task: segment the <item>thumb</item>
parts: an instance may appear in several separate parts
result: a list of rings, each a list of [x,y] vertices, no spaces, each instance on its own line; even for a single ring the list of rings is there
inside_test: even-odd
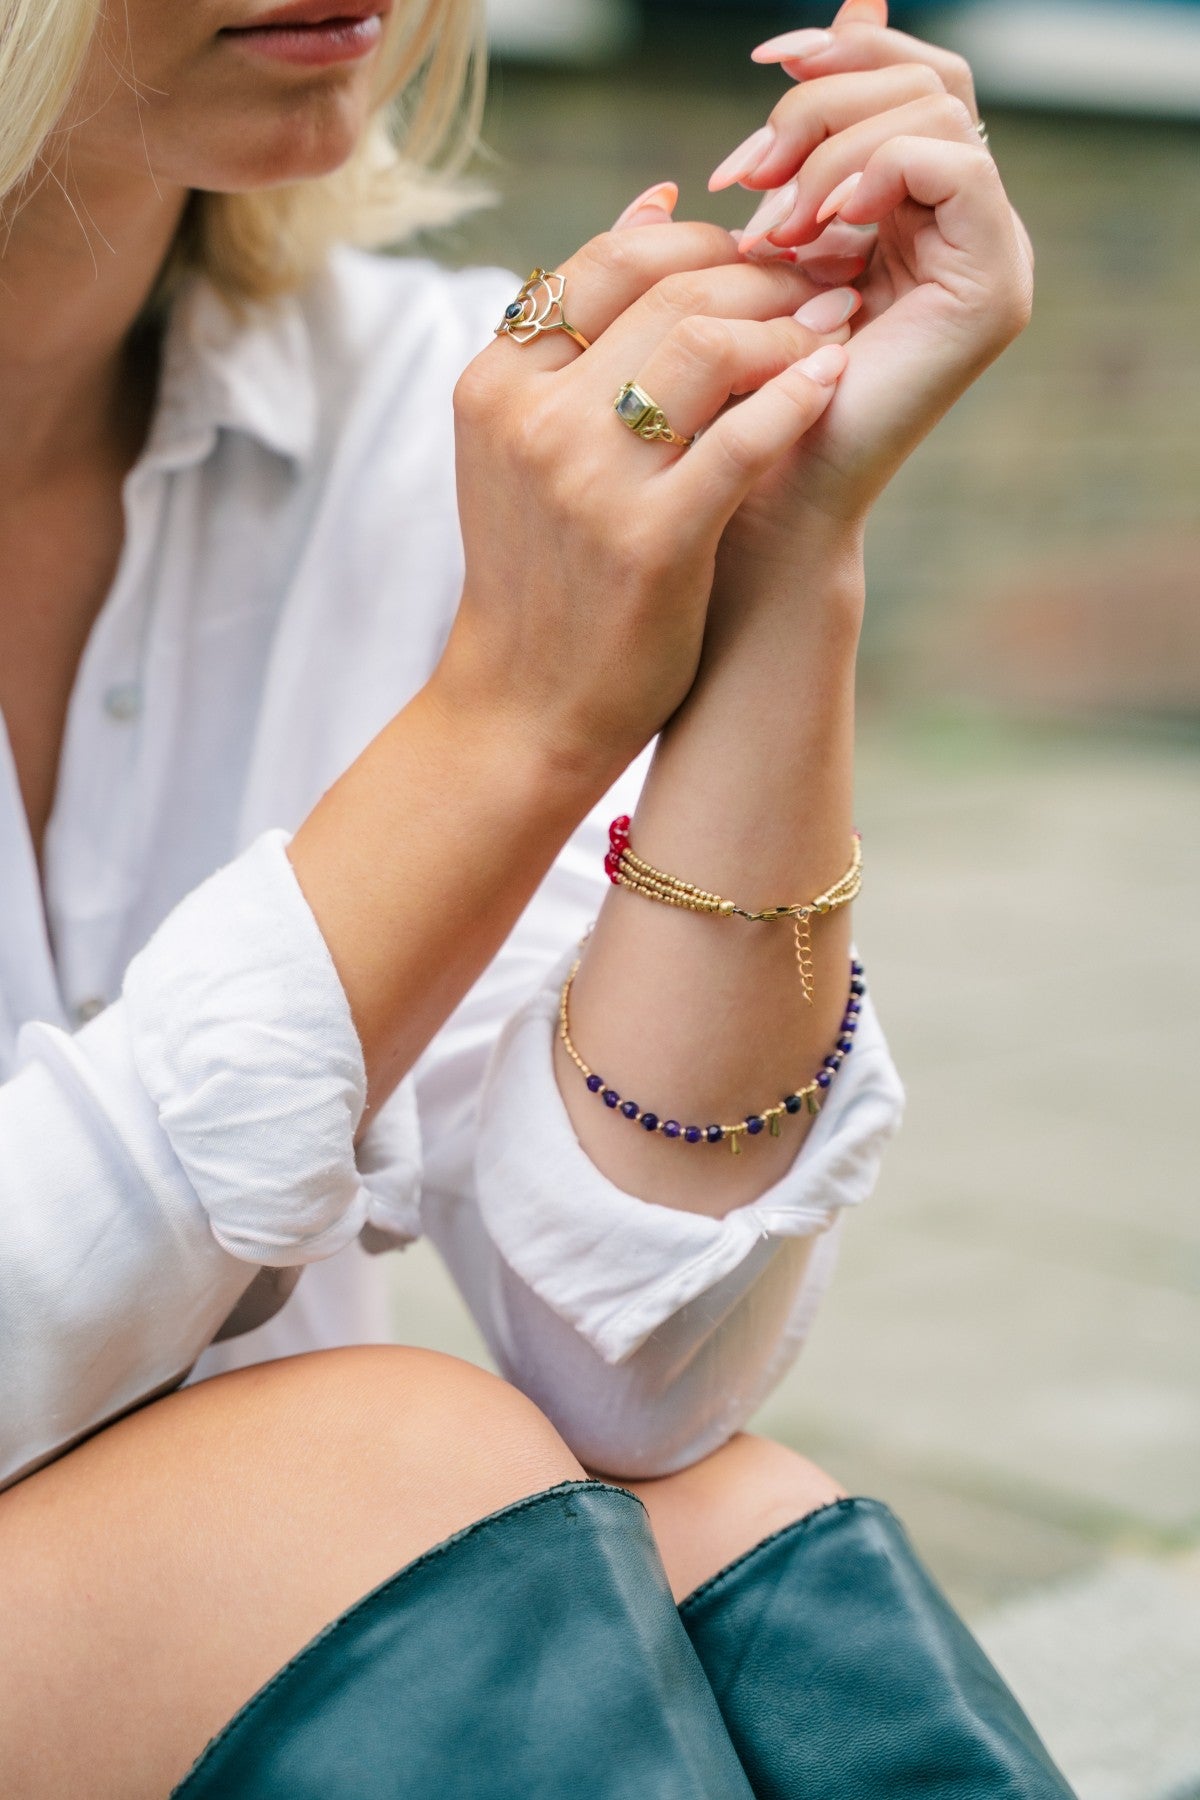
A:
[[[678,202],[679,192],[677,184],[669,181],[656,184],[637,197],[621,214],[615,222],[613,230],[648,225],[658,225],[672,222],[674,210]]]
[[[858,23],[886,27],[888,23],[888,7],[887,0],[845,0],[832,24]]]

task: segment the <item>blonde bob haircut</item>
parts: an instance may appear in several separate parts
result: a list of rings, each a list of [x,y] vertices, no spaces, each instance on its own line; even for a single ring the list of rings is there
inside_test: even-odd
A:
[[[327,177],[243,194],[194,193],[175,248],[171,273],[197,267],[232,298],[260,299],[295,289],[317,270],[337,241],[377,248],[453,221],[481,197],[465,189],[458,176],[476,141],[486,72],[482,0],[398,0],[379,50],[375,111],[351,159]],[[102,0],[0,0],[0,204],[7,213],[48,169],[73,95],[102,13]]]

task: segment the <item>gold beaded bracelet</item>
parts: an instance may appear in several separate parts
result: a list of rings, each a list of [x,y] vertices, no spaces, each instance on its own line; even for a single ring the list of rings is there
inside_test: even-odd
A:
[[[854,832],[851,863],[843,875],[826,891],[811,901],[753,911],[659,870],[635,854],[629,846],[629,817],[622,815],[610,825],[610,848],[604,862],[611,882],[657,902],[720,917],[738,917],[754,922],[771,922],[784,918],[792,919],[796,962],[805,1003],[812,1005],[815,991],[811,927],[812,917],[833,912],[853,901],[861,891],[863,862],[860,833]]]
[[[866,991],[863,966],[857,959],[851,959],[849,993],[837,1040],[811,1079],[784,1096],[777,1102],[730,1124],[714,1123],[704,1126],[664,1117],[619,1093],[586,1063],[571,1038],[568,1009],[571,989],[581,963],[581,955],[575,959],[559,993],[558,1033],[567,1054],[582,1076],[589,1092],[596,1094],[609,1109],[651,1133],[658,1133],[667,1140],[688,1144],[728,1142],[732,1154],[740,1154],[743,1138],[752,1138],[766,1129],[773,1136],[781,1136],[782,1120],[789,1115],[818,1113],[824,1096],[853,1047]]]

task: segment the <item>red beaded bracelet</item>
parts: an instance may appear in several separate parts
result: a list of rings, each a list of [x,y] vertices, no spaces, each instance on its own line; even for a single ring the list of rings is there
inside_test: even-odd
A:
[[[609,829],[610,847],[603,864],[611,882],[659,903],[726,918],[738,917],[754,922],[772,922],[789,917],[793,922],[796,961],[805,1003],[813,1003],[814,981],[811,918],[830,913],[852,902],[861,890],[863,865],[860,834],[854,832],[851,864],[837,882],[814,900],[753,911],[741,907],[732,901],[659,870],[632,851],[629,841],[630,817],[622,815],[612,821]]]

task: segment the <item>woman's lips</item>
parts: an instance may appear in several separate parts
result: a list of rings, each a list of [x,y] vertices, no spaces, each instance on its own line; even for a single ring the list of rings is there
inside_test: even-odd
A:
[[[252,53],[280,62],[311,67],[354,61],[364,57],[377,47],[383,35],[383,21],[379,13],[364,17],[332,18],[318,24],[283,24],[224,30],[221,35],[224,40],[239,44]]]

